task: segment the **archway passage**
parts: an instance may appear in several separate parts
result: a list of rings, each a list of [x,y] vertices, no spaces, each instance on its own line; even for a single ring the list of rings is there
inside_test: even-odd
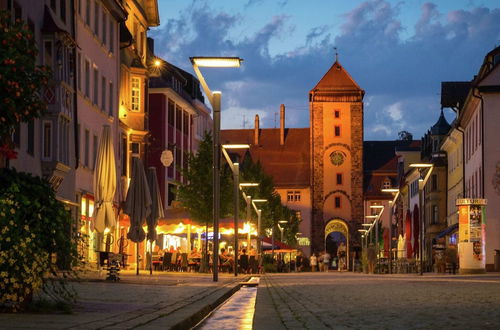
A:
[[[332,259],[337,259],[337,255],[338,248],[341,243],[345,244],[347,254],[345,260],[349,266],[349,229],[345,221],[341,219],[334,219],[329,221],[325,227],[325,249],[330,255]],[[338,259],[336,261],[334,269],[337,269],[338,265]]]
[[[338,250],[340,243],[344,243],[347,247],[347,239],[343,233],[339,232],[331,232],[326,238],[325,243],[326,247],[326,251],[331,255],[332,259],[332,260],[336,258]],[[332,267],[332,269],[337,269],[338,265],[338,261],[337,259],[335,267]]]

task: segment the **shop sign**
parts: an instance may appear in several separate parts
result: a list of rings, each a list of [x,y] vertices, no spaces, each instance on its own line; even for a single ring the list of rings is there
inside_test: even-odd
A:
[[[485,229],[486,225],[485,208],[487,201],[484,199],[456,199],[456,205],[458,206],[459,220],[459,235],[458,239],[460,259],[460,267],[469,269],[484,268],[485,260]]]
[[[301,237],[299,238],[298,239],[298,244],[301,246],[310,246],[310,239],[307,237]]]

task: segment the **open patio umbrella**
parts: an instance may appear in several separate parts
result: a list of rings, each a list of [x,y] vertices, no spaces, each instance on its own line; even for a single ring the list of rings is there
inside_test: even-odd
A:
[[[415,204],[413,212],[413,235],[414,239],[413,244],[413,249],[415,257],[419,256],[420,258],[419,251],[419,242],[420,230],[419,211],[419,207]]]
[[[152,274],[152,241],[156,240],[157,237],[156,228],[159,219],[164,217],[164,211],[161,197],[158,185],[156,171],[156,167],[148,167],[147,178],[151,199],[152,203],[151,206],[151,211],[149,215],[146,220],[148,228],[147,234],[147,238],[150,242],[150,274]]]
[[[110,127],[109,125],[104,125],[100,139],[99,146],[97,152],[93,184],[95,204],[93,215],[93,228],[99,233],[103,233],[106,228],[112,229],[116,224],[116,218],[113,209],[113,201],[116,189],[116,170],[113,144]]]
[[[138,243],[143,241],[145,239],[146,235],[142,227],[151,211],[151,195],[141,159],[137,157],[133,157],[132,172],[131,180],[128,191],[124,207],[124,213],[128,215],[130,219],[130,227],[126,237],[136,243],[137,252],[136,259],[137,266],[136,273],[138,276],[139,272],[139,252]]]

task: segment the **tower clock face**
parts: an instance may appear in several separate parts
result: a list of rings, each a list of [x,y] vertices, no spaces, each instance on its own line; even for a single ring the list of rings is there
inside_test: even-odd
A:
[[[343,152],[339,151],[333,151],[330,155],[330,160],[333,165],[338,166],[342,165],[345,159],[345,155]]]

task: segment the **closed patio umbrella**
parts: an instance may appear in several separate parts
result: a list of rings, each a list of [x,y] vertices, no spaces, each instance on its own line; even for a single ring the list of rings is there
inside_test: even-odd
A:
[[[158,185],[156,171],[156,167],[148,167],[147,178],[152,203],[151,206],[151,211],[149,215],[146,220],[148,228],[147,234],[147,238],[150,242],[150,274],[152,274],[152,241],[157,239],[156,227],[159,219],[164,217],[164,211],[161,197]]]
[[[151,211],[151,197],[147,180],[142,162],[139,157],[133,157],[132,172],[131,180],[128,191],[124,207],[124,213],[128,215],[130,219],[130,227],[126,237],[136,243],[142,242],[145,239],[146,235],[142,227]],[[136,258],[137,268],[136,273],[139,274],[139,250],[137,245],[137,253]]]
[[[93,184],[95,204],[93,215],[94,220],[93,227],[98,233],[103,233],[107,227],[110,229],[116,226],[116,218],[113,209],[113,201],[116,189],[116,170],[113,143],[109,125],[104,125],[101,136],[96,158],[94,177]]]

